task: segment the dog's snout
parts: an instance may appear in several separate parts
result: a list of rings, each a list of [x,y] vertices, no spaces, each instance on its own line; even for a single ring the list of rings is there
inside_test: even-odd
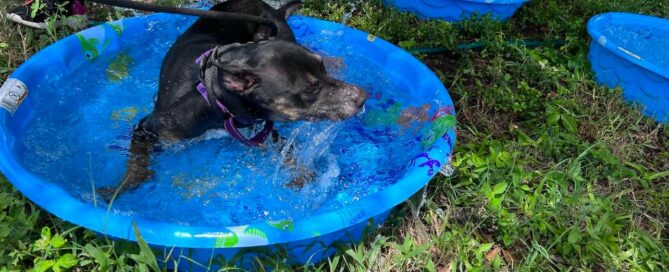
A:
[[[354,86],[354,91],[356,95],[357,99],[356,100],[357,104],[361,105],[362,104],[367,100],[368,94],[362,89],[356,86]]]

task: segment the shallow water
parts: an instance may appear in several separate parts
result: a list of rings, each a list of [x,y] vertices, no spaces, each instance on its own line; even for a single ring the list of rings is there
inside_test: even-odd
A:
[[[136,190],[124,193],[114,203],[112,212],[186,225],[229,226],[269,220],[296,219],[338,208],[381,190],[402,176],[410,159],[421,152],[420,136],[425,125],[438,110],[437,100],[423,100],[390,83],[382,69],[352,47],[341,45],[341,33],[335,30],[302,37],[300,42],[326,57],[329,72],[334,76],[362,87],[370,93],[365,112],[343,122],[303,122],[277,125],[278,130],[292,148],[268,142],[265,150],[246,147],[227,136],[224,131],[211,131],[198,138],[164,146],[153,156],[151,168],[156,171],[156,176]],[[167,24],[152,24],[145,38],[127,44],[126,49],[115,53],[108,52],[93,60],[76,67],[71,74],[50,77],[33,91],[35,113],[23,138],[24,152],[21,156],[30,170],[61,186],[75,197],[87,202],[103,205],[92,188],[116,185],[123,177],[132,126],[152,110],[161,61],[173,40],[186,28],[191,19],[180,19]],[[304,179],[307,184],[300,188],[292,188],[286,185],[296,178]],[[285,163],[287,155],[295,158],[296,163]]]
[[[666,70],[669,70],[669,44],[669,29],[665,28],[652,27],[640,25],[627,25],[609,24],[602,28],[602,32],[608,41],[612,41],[620,47],[633,54]]]

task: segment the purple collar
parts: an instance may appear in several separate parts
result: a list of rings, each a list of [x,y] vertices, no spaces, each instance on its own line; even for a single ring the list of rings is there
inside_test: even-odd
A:
[[[230,136],[248,146],[263,146],[264,141],[267,139],[274,125],[272,121],[266,120],[264,122],[264,129],[250,139],[241,134],[234,121],[240,122],[239,123],[251,125],[255,123],[254,120],[250,122],[244,119],[234,116],[223,103],[216,99],[215,102],[218,109],[226,116],[224,122],[224,128]],[[209,105],[211,104],[208,98],[206,86],[203,84],[203,80],[201,79],[197,86],[198,91]],[[202,60],[210,55],[214,48],[204,52],[204,53],[196,59],[196,63],[202,65]]]

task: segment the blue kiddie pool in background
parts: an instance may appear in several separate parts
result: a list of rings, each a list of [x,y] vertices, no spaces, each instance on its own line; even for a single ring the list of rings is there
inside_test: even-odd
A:
[[[403,11],[412,12],[424,19],[441,19],[447,21],[458,21],[472,17],[473,14],[484,15],[490,14],[494,19],[504,21],[511,17],[527,0],[384,0],[383,2],[387,5],[393,6]]]
[[[588,23],[588,31],[592,39],[590,47],[589,59],[598,82],[612,88],[620,86],[623,90],[623,95],[626,100],[641,107],[644,114],[662,123],[669,123],[669,20],[642,15],[623,13],[607,13],[593,17]]]
[[[103,24],[67,37],[37,53],[14,72],[2,87],[0,117],[0,170],[17,189],[39,206],[65,220],[111,237],[136,241],[138,236],[163,253],[160,258],[165,266],[183,269],[204,270],[230,264],[249,268],[269,252],[280,252],[289,264],[315,263],[334,254],[334,243],[353,243],[384,222],[392,209],[425,186],[442,167],[448,164],[455,141],[455,114],[452,101],[442,83],[425,65],[397,47],[372,35],[338,24],[295,15],[288,20],[299,42],[324,57],[329,74],[360,86],[370,94],[364,112],[346,121],[278,124],[277,128],[285,140],[280,145],[268,140],[266,149],[248,148],[219,131],[211,131],[199,138],[160,146],[153,157],[151,167],[157,174],[136,190],[123,193],[111,205],[101,202],[94,189],[117,184],[124,175],[132,126],[152,110],[162,59],[172,43],[196,19],[177,15],[154,14]],[[305,183],[300,186],[289,186],[298,177]],[[287,156],[292,156],[294,163],[285,163]]]

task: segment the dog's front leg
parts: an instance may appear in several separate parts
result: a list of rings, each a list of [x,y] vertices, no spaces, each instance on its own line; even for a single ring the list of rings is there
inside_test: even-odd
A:
[[[147,180],[153,176],[154,171],[148,169],[150,162],[150,156],[158,140],[156,135],[145,130],[143,119],[134,129],[129,151],[129,159],[127,163],[127,171],[123,179],[117,187],[105,187],[97,189],[97,191],[107,203],[116,195],[128,190],[132,190],[137,188]]]

